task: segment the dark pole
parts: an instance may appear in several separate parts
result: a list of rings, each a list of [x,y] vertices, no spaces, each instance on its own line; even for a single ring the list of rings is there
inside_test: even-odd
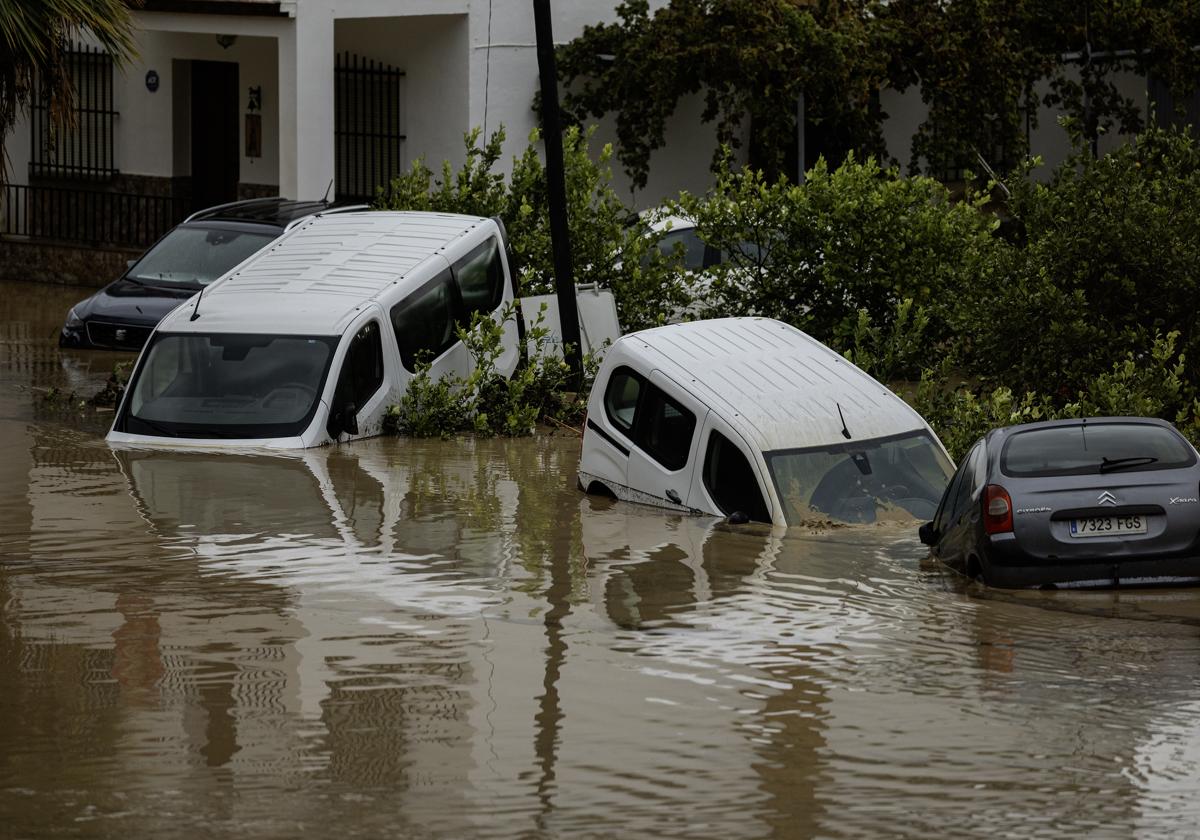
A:
[[[545,150],[550,225],[561,332],[566,360],[577,379],[582,377],[581,341],[573,277],[566,206],[564,165],[551,14],[549,0],[533,0],[541,95],[541,111],[542,131]]]

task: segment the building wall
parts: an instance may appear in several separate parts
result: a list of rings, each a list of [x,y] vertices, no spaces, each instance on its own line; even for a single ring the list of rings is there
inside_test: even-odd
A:
[[[214,34],[152,31],[138,33],[138,58],[115,77],[115,98],[120,115],[117,132],[117,167],[124,173],[164,177],[190,176],[190,80],[187,62],[200,60],[238,63],[240,181],[250,184],[279,184],[278,138],[279,106],[277,42],[275,38],[239,36],[229,48],[220,47]],[[248,102],[248,87],[262,87],[262,157],[246,157],[244,116]],[[156,92],[149,92],[144,81],[149,70],[157,71],[161,84]]]
[[[406,72],[402,105],[403,128],[407,136],[403,149],[405,160],[424,158],[435,170],[443,159],[462,160],[463,134],[472,125],[469,114],[470,68],[468,58],[468,18],[464,15],[423,16],[339,20],[335,22],[335,49],[339,54],[346,51],[400,68]]]
[[[314,69],[331,64],[334,52],[348,51],[405,69],[405,160],[423,157],[435,170],[443,159],[457,165],[463,158],[462,134],[476,126],[489,133],[503,124],[507,135],[500,167],[507,170],[537,123],[531,104],[539,85],[532,6],[527,0],[306,0],[296,6],[297,19],[139,12],[138,59],[116,77],[117,165],[124,174],[168,178],[190,174],[187,62],[198,59],[236,62],[239,66],[240,179],[244,185],[292,185],[306,197],[319,197],[332,173],[332,106],[323,103],[333,89],[332,80],[315,83]],[[638,209],[653,206],[683,189],[702,193],[711,182],[709,167],[715,145],[715,126],[701,122],[702,101],[697,96],[681,102],[668,124],[666,147],[652,155],[649,184],[637,192],[614,159],[614,187]],[[889,154],[907,169],[912,136],[927,112],[916,88],[905,92],[883,91],[882,104],[889,117],[883,129]],[[555,42],[563,43],[579,36],[586,26],[615,20],[616,0],[561,0],[553,5]],[[1050,168],[1069,154],[1069,142],[1054,113],[1043,108],[1030,139]],[[262,87],[262,157],[246,158],[244,133],[247,91],[250,86]],[[29,127],[22,121],[8,141],[13,183],[25,183],[29,153]],[[1145,81],[1130,74],[1120,78],[1121,88],[1146,103]],[[612,118],[602,120],[593,142],[594,151],[616,138]],[[160,86],[155,94],[147,90],[144,77],[151,68],[159,74]],[[237,33],[237,41],[225,49],[216,41],[219,32]],[[1109,135],[1099,145],[1105,151],[1128,138]],[[281,81],[280,66],[297,68],[295,81],[289,76]],[[669,0],[651,0],[652,10],[666,5]]]
[[[529,0],[493,0],[489,26],[489,0],[472,0],[470,27],[470,125],[484,127],[488,133],[503,124],[506,132],[504,166],[525,149],[530,132],[538,125],[531,103],[539,87],[533,12]],[[617,160],[612,162],[614,188],[639,210],[654,206],[684,190],[703,193],[712,181],[709,169],[716,142],[715,125],[701,123],[702,102],[699,96],[682,101],[667,125],[665,148],[652,155],[649,180],[644,190],[635,191]],[[580,36],[586,26],[616,21],[616,2],[561,2],[553,4],[553,35],[558,45]],[[596,153],[607,142],[616,142],[615,122],[611,117],[600,122],[592,147]],[[668,0],[651,0],[652,11],[666,5]]]
[[[887,117],[883,130],[887,153],[898,162],[903,172],[908,172],[911,156],[911,140],[929,112],[917,87],[912,87],[903,92],[888,89],[881,92],[881,105]],[[1064,161],[1072,152],[1069,135],[1059,121],[1061,114],[1058,110],[1041,105],[1038,109],[1036,123],[1030,130],[1031,153],[1041,157],[1044,163],[1039,172],[1044,176]],[[1112,76],[1121,95],[1128,97],[1141,109],[1144,117],[1148,120],[1151,105],[1145,77],[1131,72],[1124,72]],[[1132,139],[1130,135],[1115,133],[1101,135],[1098,147],[1100,154],[1107,154]],[[1034,92],[1039,100],[1049,92],[1049,82],[1042,82]],[[920,165],[924,172],[925,162],[921,160]]]

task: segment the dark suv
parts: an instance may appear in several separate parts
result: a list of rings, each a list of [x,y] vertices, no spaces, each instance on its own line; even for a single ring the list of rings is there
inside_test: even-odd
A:
[[[304,219],[319,213],[360,209],[364,207],[335,207],[325,202],[300,202],[277,197],[235,202],[196,212],[161,238],[113,282],[69,310],[59,338],[61,347],[138,351],[164,315]]]

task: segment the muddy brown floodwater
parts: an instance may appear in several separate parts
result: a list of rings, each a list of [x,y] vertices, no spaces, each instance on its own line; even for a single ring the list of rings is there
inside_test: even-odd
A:
[[[579,442],[569,439],[425,442],[375,440],[284,457],[111,451],[103,439],[106,416],[43,401],[41,388],[94,392],[117,357],[57,351],[54,331],[77,290],[5,284],[0,295],[0,837],[577,837],[1188,836],[1200,826],[1200,599],[1194,591],[993,594],[965,584],[928,563],[910,528],[847,528],[824,534],[731,527],[583,497],[573,483]]]

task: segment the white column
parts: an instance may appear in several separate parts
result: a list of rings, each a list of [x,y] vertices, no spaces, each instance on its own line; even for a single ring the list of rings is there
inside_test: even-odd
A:
[[[335,170],[334,123],[334,27],[332,9],[321,3],[299,5],[291,32],[281,37],[279,43],[279,79],[280,101],[279,126],[279,165],[280,195],[302,200],[321,199],[325,194]]]

